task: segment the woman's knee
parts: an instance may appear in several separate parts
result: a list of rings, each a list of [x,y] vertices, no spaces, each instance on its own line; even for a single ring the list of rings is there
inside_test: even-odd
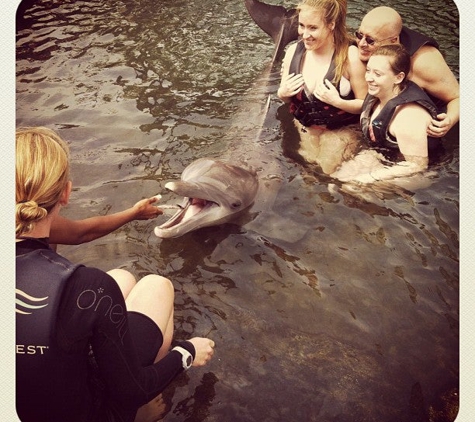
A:
[[[142,288],[146,289],[146,291],[152,294],[156,294],[162,296],[174,297],[174,287],[172,283],[169,279],[159,275],[154,274],[150,274],[140,279],[136,287],[140,286]]]
[[[136,284],[136,280],[134,276],[128,271],[121,269],[116,268],[106,272],[116,281],[120,288],[125,299]]]
[[[136,282],[135,278],[132,273],[126,270],[118,268],[117,268],[107,271],[107,273],[117,280],[132,282]]]
[[[134,311],[142,313],[148,316],[155,321],[164,334],[170,319],[173,314],[174,302],[174,287],[170,280],[164,277],[156,275],[147,275],[139,281],[130,293],[126,301],[128,311]]]

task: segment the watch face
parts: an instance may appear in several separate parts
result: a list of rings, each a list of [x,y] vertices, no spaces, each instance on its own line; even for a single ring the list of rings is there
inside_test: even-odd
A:
[[[187,368],[188,366],[189,368],[192,364],[192,357],[190,356],[189,355],[186,361]]]

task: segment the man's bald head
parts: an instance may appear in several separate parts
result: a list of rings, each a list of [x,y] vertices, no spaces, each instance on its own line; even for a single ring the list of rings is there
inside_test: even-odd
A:
[[[358,47],[361,61],[367,61],[376,47],[386,44],[395,43],[399,41],[399,35],[402,29],[402,18],[396,10],[386,6],[381,6],[372,9],[365,15],[358,31],[366,37],[358,41]],[[375,41],[373,44],[370,43],[371,39]]]
[[[381,7],[376,7],[369,11],[362,20],[362,24],[368,25],[379,31],[385,38],[395,35],[399,35],[402,29],[402,19],[398,12],[390,7],[384,6],[379,6]]]

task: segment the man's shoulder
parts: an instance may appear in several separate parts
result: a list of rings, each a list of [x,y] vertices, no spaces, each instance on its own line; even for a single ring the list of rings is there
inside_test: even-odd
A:
[[[348,48],[348,57],[351,59],[359,59],[358,47],[356,45],[350,44]]]
[[[426,89],[426,87],[422,81],[417,78],[422,76],[426,74],[425,78],[437,77],[437,73],[444,67],[446,66],[445,60],[441,52],[436,48],[430,45],[423,45],[411,56],[412,72],[411,80],[418,84],[421,88]]]

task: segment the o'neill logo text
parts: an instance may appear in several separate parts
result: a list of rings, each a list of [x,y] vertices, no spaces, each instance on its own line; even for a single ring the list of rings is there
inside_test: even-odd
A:
[[[123,343],[123,338],[127,330],[126,309],[120,304],[114,303],[113,298],[107,294],[103,294],[105,289],[99,288],[96,293],[95,291],[88,289],[81,292],[77,298],[77,307],[82,310],[87,310],[100,313],[107,317],[111,323],[115,325],[118,331],[119,336]]]

